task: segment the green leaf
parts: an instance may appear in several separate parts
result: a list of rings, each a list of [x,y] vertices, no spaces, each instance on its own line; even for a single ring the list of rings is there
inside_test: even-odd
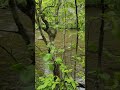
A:
[[[56,62],[57,64],[61,64],[62,62],[62,60],[59,56],[57,59],[56,57]]]
[[[56,86],[56,84],[55,82],[52,86],[52,90],[54,90]]]
[[[47,61],[52,60],[52,54],[46,54],[43,58],[44,61]]]
[[[50,70],[54,70],[54,68],[53,63],[49,63],[49,68]]]
[[[71,83],[74,89],[76,88],[76,86],[75,82],[73,82]]]
[[[62,49],[59,49],[58,52],[60,53],[62,53],[66,50]]]

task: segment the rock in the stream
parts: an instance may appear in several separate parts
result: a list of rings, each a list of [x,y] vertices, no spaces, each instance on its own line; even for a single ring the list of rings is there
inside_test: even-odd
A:
[[[85,90],[85,81],[82,79],[77,78],[76,82],[77,81],[79,83],[78,87],[78,90]]]
[[[79,86],[78,90],[85,90],[85,88],[80,88]]]

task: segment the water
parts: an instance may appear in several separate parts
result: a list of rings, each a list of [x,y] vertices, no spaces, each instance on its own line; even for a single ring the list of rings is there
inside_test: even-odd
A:
[[[78,90],[85,90],[85,88],[78,88]]]

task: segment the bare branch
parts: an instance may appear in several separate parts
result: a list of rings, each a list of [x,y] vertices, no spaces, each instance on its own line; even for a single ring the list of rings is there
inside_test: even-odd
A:
[[[38,28],[43,39],[43,40],[47,46],[47,41],[42,31],[39,18],[37,15],[37,12],[36,14],[36,19],[37,17],[36,22],[38,26]]]

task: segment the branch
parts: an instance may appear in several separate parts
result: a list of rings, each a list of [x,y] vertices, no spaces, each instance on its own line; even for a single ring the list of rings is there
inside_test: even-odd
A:
[[[42,14],[41,17],[42,20],[46,26],[46,28],[44,28],[44,31],[48,33],[49,33],[48,28],[49,30],[49,24],[47,20],[45,18],[45,14]]]
[[[53,33],[52,30],[49,29],[49,24],[47,20],[45,18],[45,14],[43,14],[42,13],[41,18],[44,23],[46,27],[47,28],[43,28],[44,31],[48,34],[50,42],[54,41],[54,40],[56,36],[57,31],[55,29]]]
[[[41,13],[45,11],[47,8],[53,7],[55,6],[48,6],[44,8],[41,12]]]
[[[46,39],[42,31],[42,29],[40,23],[39,17],[37,16],[37,12],[35,12],[36,14],[36,22],[38,26],[38,28],[43,39],[43,40],[47,46],[47,44],[48,44]],[[40,8],[42,3],[43,2],[38,2],[40,3],[39,6]]]
[[[79,28],[78,24],[79,26],[78,17],[78,11],[77,0],[75,0],[75,7],[76,19],[76,26],[77,30],[76,41],[76,56],[78,53],[78,49],[79,37],[78,30],[79,32],[78,26]],[[75,60],[74,71],[74,79],[76,79],[76,64],[77,64]]]

